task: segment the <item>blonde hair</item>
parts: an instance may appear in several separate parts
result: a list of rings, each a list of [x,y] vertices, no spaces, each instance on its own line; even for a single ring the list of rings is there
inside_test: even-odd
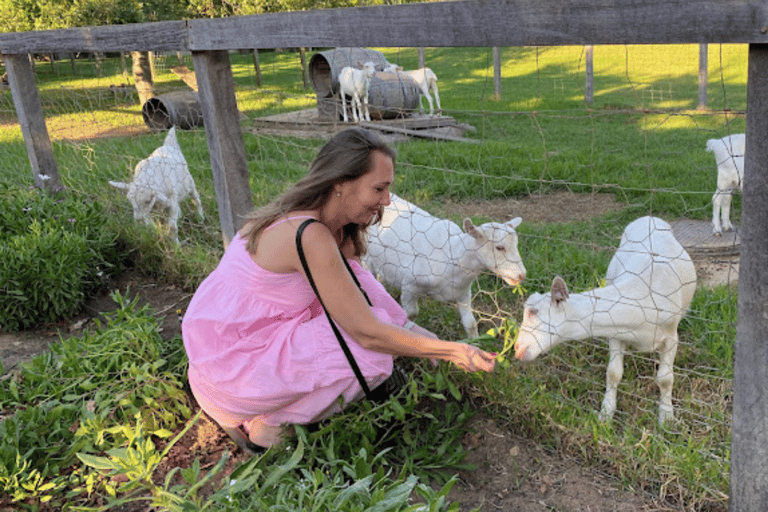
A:
[[[328,200],[336,184],[354,180],[371,171],[373,151],[379,151],[390,157],[394,164],[396,152],[376,134],[366,129],[356,127],[343,130],[334,135],[320,150],[310,166],[308,173],[273,201],[249,214],[246,218],[250,222],[243,234],[248,252],[255,255],[258,240],[264,229],[281,217],[293,211],[304,210],[313,210],[323,207]],[[350,240],[354,245],[355,257],[366,253],[365,233],[368,225],[349,224],[343,227],[342,247]],[[380,221],[380,213],[373,222]]]

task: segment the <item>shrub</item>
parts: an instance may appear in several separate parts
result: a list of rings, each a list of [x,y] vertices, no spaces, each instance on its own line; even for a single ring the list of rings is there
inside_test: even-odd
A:
[[[107,276],[119,265],[119,252],[114,246],[115,237],[102,229],[107,219],[101,205],[67,192],[54,196],[35,189],[17,191],[4,186],[0,191],[0,260],[4,262],[0,270],[0,328],[10,331],[27,329],[35,325],[48,324],[67,319],[80,310],[88,297],[104,288]]]

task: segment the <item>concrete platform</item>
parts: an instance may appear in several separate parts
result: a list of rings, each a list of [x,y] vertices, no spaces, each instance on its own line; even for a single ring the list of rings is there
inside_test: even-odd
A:
[[[739,254],[740,242],[737,224],[732,231],[725,231],[719,236],[713,234],[711,222],[702,220],[678,220],[678,221],[669,222],[676,237],[694,259],[697,256],[706,256],[710,257],[721,256],[735,256]]]
[[[401,140],[407,140],[411,137],[464,142],[477,142],[477,140],[463,138],[464,131],[475,129],[471,126],[459,123],[450,116],[432,116],[415,113],[404,117],[374,120],[361,123],[361,126],[388,134]],[[317,107],[288,113],[258,118],[254,120],[254,132],[259,133],[281,134],[289,136],[303,133],[308,135],[321,136],[336,132],[344,128],[359,125],[353,122],[345,122],[320,116]]]

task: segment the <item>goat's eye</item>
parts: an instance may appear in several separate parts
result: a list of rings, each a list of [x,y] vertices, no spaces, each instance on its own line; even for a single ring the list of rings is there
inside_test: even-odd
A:
[[[505,253],[507,249],[506,248],[504,245],[497,245],[496,248],[496,250],[500,252]]]
[[[529,308],[526,314],[526,315],[529,319],[533,319],[538,313],[538,310],[535,308]]]

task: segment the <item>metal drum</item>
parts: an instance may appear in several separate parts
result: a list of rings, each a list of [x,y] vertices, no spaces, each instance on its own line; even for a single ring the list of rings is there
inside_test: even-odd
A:
[[[371,79],[369,87],[369,110],[372,119],[386,119],[405,115],[418,107],[420,90],[417,85],[409,76],[398,73],[386,73],[382,71],[389,63],[381,52],[362,48],[339,48],[317,53],[310,58],[309,73],[317,98],[319,118],[342,119],[341,102],[338,96],[339,90],[338,78],[342,69],[347,66],[355,67],[367,61],[373,62],[377,70]]]

